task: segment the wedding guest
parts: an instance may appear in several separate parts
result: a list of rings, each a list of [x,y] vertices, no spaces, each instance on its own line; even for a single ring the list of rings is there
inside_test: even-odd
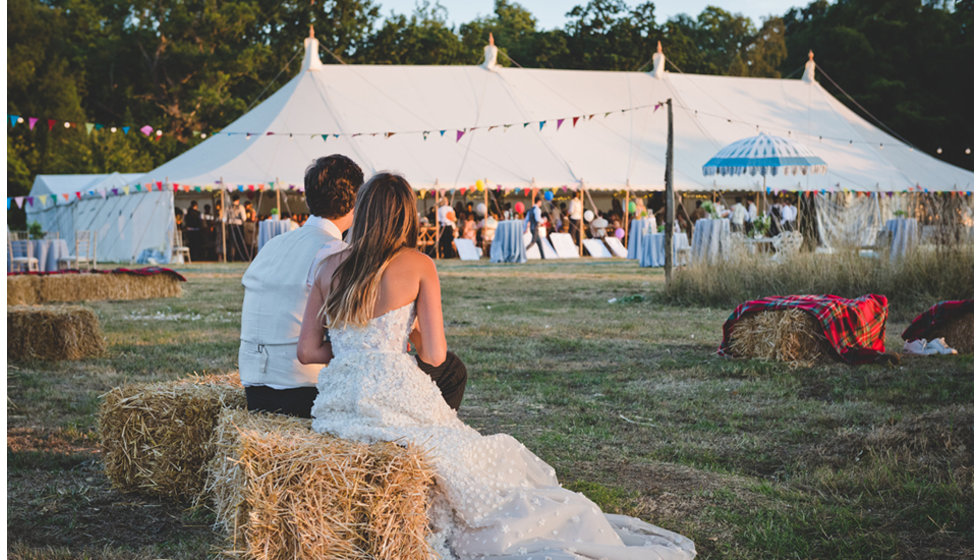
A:
[[[540,196],[534,198],[533,206],[527,212],[524,222],[525,226],[524,231],[530,230],[532,237],[531,244],[527,247],[528,249],[535,244],[537,244],[541,260],[545,259],[545,254],[540,236],[539,227],[543,221],[541,209],[542,200]]]
[[[476,246],[476,241],[477,227],[475,219],[475,214],[472,212],[467,212],[463,225],[461,237],[472,240]]]
[[[243,227],[245,220],[245,208],[241,205],[239,194],[232,195],[232,203],[227,216],[227,221],[229,246],[226,248],[229,255],[229,260],[246,260],[247,250],[245,245],[245,241]]]
[[[447,258],[455,258],[457,255],[453,242],[456,236],[457,220],[457,216],[452,206],[450,206],[448,198],[442,197],[437,213],[438,219],[438,224],[441,230],[438,242],[440,257]]]
[[[792,231],[796,229],[796,221],[798,213],[796,206],[788,202],[787,202],[782,205],[780,212],[780,226],[783,231]]]
[[[742,202],[742,197],[736,195],[735,199],[735,203],[732,207],[730,217],[731,228],[733,232],[743,233],[746,232],[746,224],[748,212]]]
[[[199,210],[197,201],[192,201],[184,219],[185,235],[184,243],[189,249],[191,260],[194,261],[202,260],[203,238],[203,220]]]
[[[577,196],[570,201],[568,216],[569,218],[569,228],[576,246],[580,244],[581,227],[583,215],[583,206],[581,201]]]

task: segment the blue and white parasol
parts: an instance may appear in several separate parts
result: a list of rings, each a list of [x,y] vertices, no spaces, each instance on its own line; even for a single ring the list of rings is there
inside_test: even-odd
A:
[[[825,173],[827,169],[826,162],[807,148],[782,137],[761,133],[756,136],[741,139],[723,148],[703,166],[703,175],[708,176],[719,174],[723,176],[747,173],[751,175],[761,174],[764,179],[766,175],[776,175],[781,168],[785,174]]]

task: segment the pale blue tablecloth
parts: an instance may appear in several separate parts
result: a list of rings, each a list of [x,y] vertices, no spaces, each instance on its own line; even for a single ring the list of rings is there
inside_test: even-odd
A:
[[[893,260],[904,256],[916,247],[918,243],[918,226],[917,221],[913,218],[899,218],[887,220],[884,228],[892,233],[892,238],[890,252],[890,258]]]
[[[527,262],[526,251],[523,241],[524,224],[523,220],[506,220],[498,223],[490,250],[490,261],[494,263],[523,263]]]
[[[271,239],[276,236],[298,228],[298,224],[291,220],[269,220],[259,222],[259,232],[257,246],[258,251]]]
[[[696,221],[692,239],[691,259],[695,262],[704,261],[715,262],[725,257],[729,249],[731,237],[730,223],[728,219],[705,219]]]
[[[632,220],[629,224],[629,236],[627,250],[627,259],[635,259],[639,258],[639,247],[641,243],[641,238],[643,234],[656,233],[657,229],[656,223],[656,219],[651,217]]]
[[[665,264],[665,233],[647,233],[641,236],[637,249],[639,262],[640,267],[663,267]],[[673,236],[673,253],[672,258],[674,266],[680,264],[678,256],[678,250],[691,248],[685,233],[675,232]]]
[[[38,259],[38,264],[40,272],[48,272],[58,270],[58,260],[69,256],[70,254],[67,243],[64,239],[45,239],[41,240],[19,241],[11,241],[14,256],[21,257],[28,256],[26,248],[27,243],[31,246],[31,256]],[[12,262],[8,255],[8,271],[12,270]]]

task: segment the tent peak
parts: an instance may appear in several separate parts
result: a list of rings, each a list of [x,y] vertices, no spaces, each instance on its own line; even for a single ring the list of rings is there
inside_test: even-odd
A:
[[[318,70],[322,67],[322,63],[319,57],[319,45],[318,41],[315,37],[312,24],[310,27],[310,36],[304,40],[305,53],[301,71]]]
[[[498,49],[495,45],[492,33],[489,33],[489,42],[484,51],[485,58],[482,67],[491,70],[499,68],[499,64],[497,62],[497,57]]]
[[[802,80],[807,83],[815,83],[815,69],[814,54],[812,50],[810,50],[808,56],[808,60],[805,64]]]
[[[658,39],[657,46],[657,51],[653,56],[653,69],[650,73],[656,78],[662,78],[665,73],[665,56],[663,52],[661,43]]]

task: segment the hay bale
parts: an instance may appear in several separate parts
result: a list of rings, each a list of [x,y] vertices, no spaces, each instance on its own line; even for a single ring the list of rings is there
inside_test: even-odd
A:
[[[972,354],[974,349],[974,326],[973,313],[969,312],[953,320],[948,321],[939,327],[935,328],[930,338],[941,337],[945,338],[946,344],[955,349],[961,354]]]
[[[42,276],[39,291],[40,300],[46,302],[57,302],[148,299],[168,297],[179,297],[181,293],[180,279],[168,274],[158,274],[147,276],[119,273],[81,273],[77,274],[55,274]]]
[[[102,355],[106,349],[106,342],[95,313],[91,310],[80,306],[7,306],[7,341],[8,359],[17,360],[33,359],[54,360],[74,360]]]
[[[402,448],[392,443],[361,444],[310,431],[311,421],[279,415],[226,410],[222,414],[212,442],[217,452],[208,467],[207,493],[213,503],[217,518],[216,527],[225,531],[232,547],[228,554],[244,558],[280,559],[361,558],[410,559],[429,558],[427,501],[434,474],[417,447]]]
[[[835,360],[837,356],[824,334],[823,328],[817,319],[807,312],[797,309],[781,309],[754,313],[741,318],[731,326],[730,353],[735,357],[757,358],[787,362],[794,367],[809,366],[819,362],[827,362]]]
[[[238,374],[196,377],[174,381],[149,384],[135,384],[113,389],[104,395],[98,416],[98,423],[106,475],[115,487],[121,490],[186,501],[196,498],[205,484],[204,467],[213,455],[209,442],[221,411],[227,408],[245,408],[246,399]]]
[[[31,274],[23,275],[7,275],[7,305],[29,305],[39,303],[40,299],[39,293],[40,283],[40,276]]]

